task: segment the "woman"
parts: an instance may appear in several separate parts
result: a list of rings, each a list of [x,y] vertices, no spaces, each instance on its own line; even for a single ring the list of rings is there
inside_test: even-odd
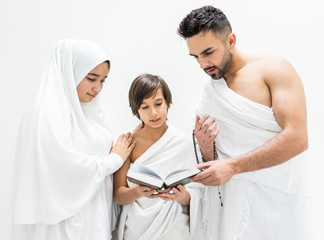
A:
[[[111,238],[113,216],[112,203],[112,174],[121,167],[134,147],[131,134],[121,135],[111,150],[113,139],[103,118],[100,107],[100,92],[110,69],[110,63],[103,50],[92,42],[76,40],[63,40],[56,45],[33,102],[25,115],[21,125],[17,143],[14,185],[15,189],[13,239],[36,240],[54,240],[77,239],[105,240]]]

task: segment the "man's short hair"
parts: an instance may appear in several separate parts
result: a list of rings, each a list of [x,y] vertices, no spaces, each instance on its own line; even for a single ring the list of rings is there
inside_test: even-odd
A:
[[[181,22],[178,29],[178,34],[182,37],[186,39],[198,34],[201,32],[206,32],[210,30],[214,32],[216,35],[219,34],[222,36],[226,36],[233,31],[227,18],[223,12],[219,9],[212,6],[204,6],[194,10],[189,13]]]
[[[134,79],[129,90],[129,103],[133,114],[139,118],[138,110],[140,107],[144,99],[148,98],[155,95],[159,88],[161,88],[163,93],[164,99],[169,107],[172,102],[172,96],[168,86],[166,83],[160,76],[148,74],[143,74]]]

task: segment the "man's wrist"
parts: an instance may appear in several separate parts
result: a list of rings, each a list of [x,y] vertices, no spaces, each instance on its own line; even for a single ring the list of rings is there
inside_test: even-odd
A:
[[[241,168],[240,162],[239,158],[231,158],[233,159],[228,159],[229,162],[230,160],[230,165],[233,172],[233,175],[235,175],[243,172]]]
[[[213,148],[212,146],[209,148],[202,149],[201,147],[202,158],[203,156],[203,161],[207,161],[215,159],[214,158]]]

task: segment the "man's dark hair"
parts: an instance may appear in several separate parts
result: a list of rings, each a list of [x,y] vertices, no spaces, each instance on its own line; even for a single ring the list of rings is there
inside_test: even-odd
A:
[[[231,26],[226,16],[221,10],[216,8],[212,6],[204,6],[194,10],[189,13],[182,21],[179,25],[178,32],[179,35],[184,38],[189,38],[202,32],[204,33],[210,30],[214,32],[216,35],[220,35],[225,37],[232,32]]]
[[[169,107],[172,102],[172,96],[168,86],[164,80],[160,77],[156,75],[147,74],[143,74],[134,79],[129,90],[129,103],[132,110],[133,114],[139,118],[138,110],[140,107],[144,99],[148,98],[155,95],[159,88],[161,88],[163,93],[164,99]]]

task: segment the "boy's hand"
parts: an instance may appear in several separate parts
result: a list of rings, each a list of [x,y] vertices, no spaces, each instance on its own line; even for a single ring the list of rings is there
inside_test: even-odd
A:
[[[175,200],[179,202],[180,204],[185,205],[190,205],[190,194],[183,185],[179,185],[176,187],[174,187],[170,190],[174,193],[169,192],[167,193],[161,193],[160,196],[162,200],[169,201],[173,201]]]

